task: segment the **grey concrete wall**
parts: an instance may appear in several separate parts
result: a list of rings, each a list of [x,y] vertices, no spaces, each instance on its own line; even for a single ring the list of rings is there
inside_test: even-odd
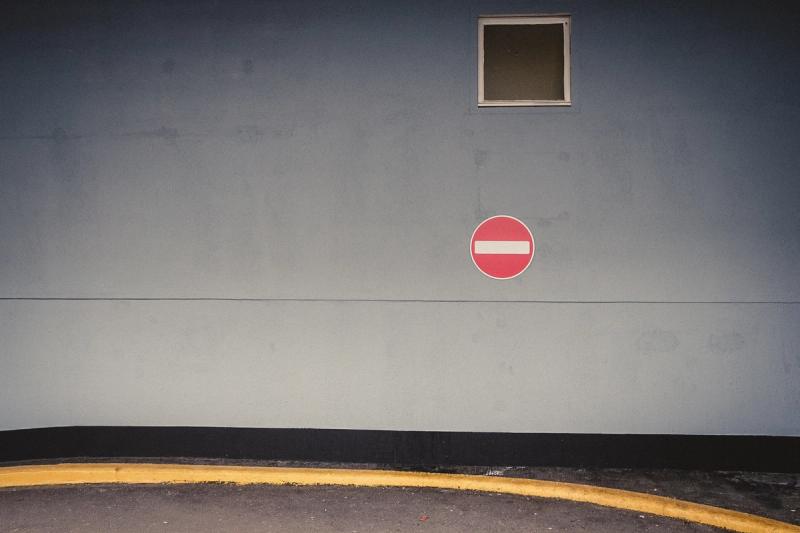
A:
[[[749,2],[180,2],[126,4],[6,6],[0,45],[0,429],[74,424],[369,428],[498,431],[718,433],[800,435],[800,200],[797,86],[800,44],[793,36],[800,19],[792,3],[774,4],[768,12]],[[481,110],[476,107],[476,18],[479,13],[572,13],[573,107]],[[538,250],[524,275],[504,283],[481,276],[468,257],[468,238],[483,217],[511,213],[532,227]]]

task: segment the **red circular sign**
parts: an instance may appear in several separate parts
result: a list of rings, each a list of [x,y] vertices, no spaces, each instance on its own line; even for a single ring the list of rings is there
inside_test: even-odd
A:
[[[485,220],[474,230],[470,244],[470,251],[473,262],[482,273],[494,279],[509,279],[518,276],[528,267],[532,260],[535,248],[533,237],[531,232],[526,225],[514,217],[503,215],[498,215]]]

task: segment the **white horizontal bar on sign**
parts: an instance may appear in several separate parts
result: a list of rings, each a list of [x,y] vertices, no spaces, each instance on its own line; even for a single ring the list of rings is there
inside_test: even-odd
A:
[[[477,254],[515,254],[526,255],[530,254],[530,241],[474,241],[474,252]]]

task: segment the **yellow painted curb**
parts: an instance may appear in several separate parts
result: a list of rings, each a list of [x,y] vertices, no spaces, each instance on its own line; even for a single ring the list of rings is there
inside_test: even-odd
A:
[[[694,522],[741,532],[800,532],[800,527],[775,520],[731,510],[648,494],[586,485],[529,479],[471,475],[369,470],[162,464],[71,463],[67,464],[0,467],[0,488],[51,485],[103,483],[153,484],[218,482],[240,484],[264,484],[331,485],[373,487],[419,487],[489,492],[568,500],[645,513]]]

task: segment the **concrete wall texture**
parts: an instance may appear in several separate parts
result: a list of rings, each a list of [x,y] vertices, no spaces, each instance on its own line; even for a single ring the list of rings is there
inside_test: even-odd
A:
[[[0,429],[69,425],[183,425],[482,431],[800,435],[800,139],[798,10],[795,3],[716,2],[386,1],[172,1],[7,3],[0,26]],[[476,105],[477,15],[511,13],[571,13],[573,106],[566,108],[479,109]],[[496,281],[479,274],[469,258],[468,239],[482,218],[505,212],[532,227],[538,248],[530,269],[514,280]]]

